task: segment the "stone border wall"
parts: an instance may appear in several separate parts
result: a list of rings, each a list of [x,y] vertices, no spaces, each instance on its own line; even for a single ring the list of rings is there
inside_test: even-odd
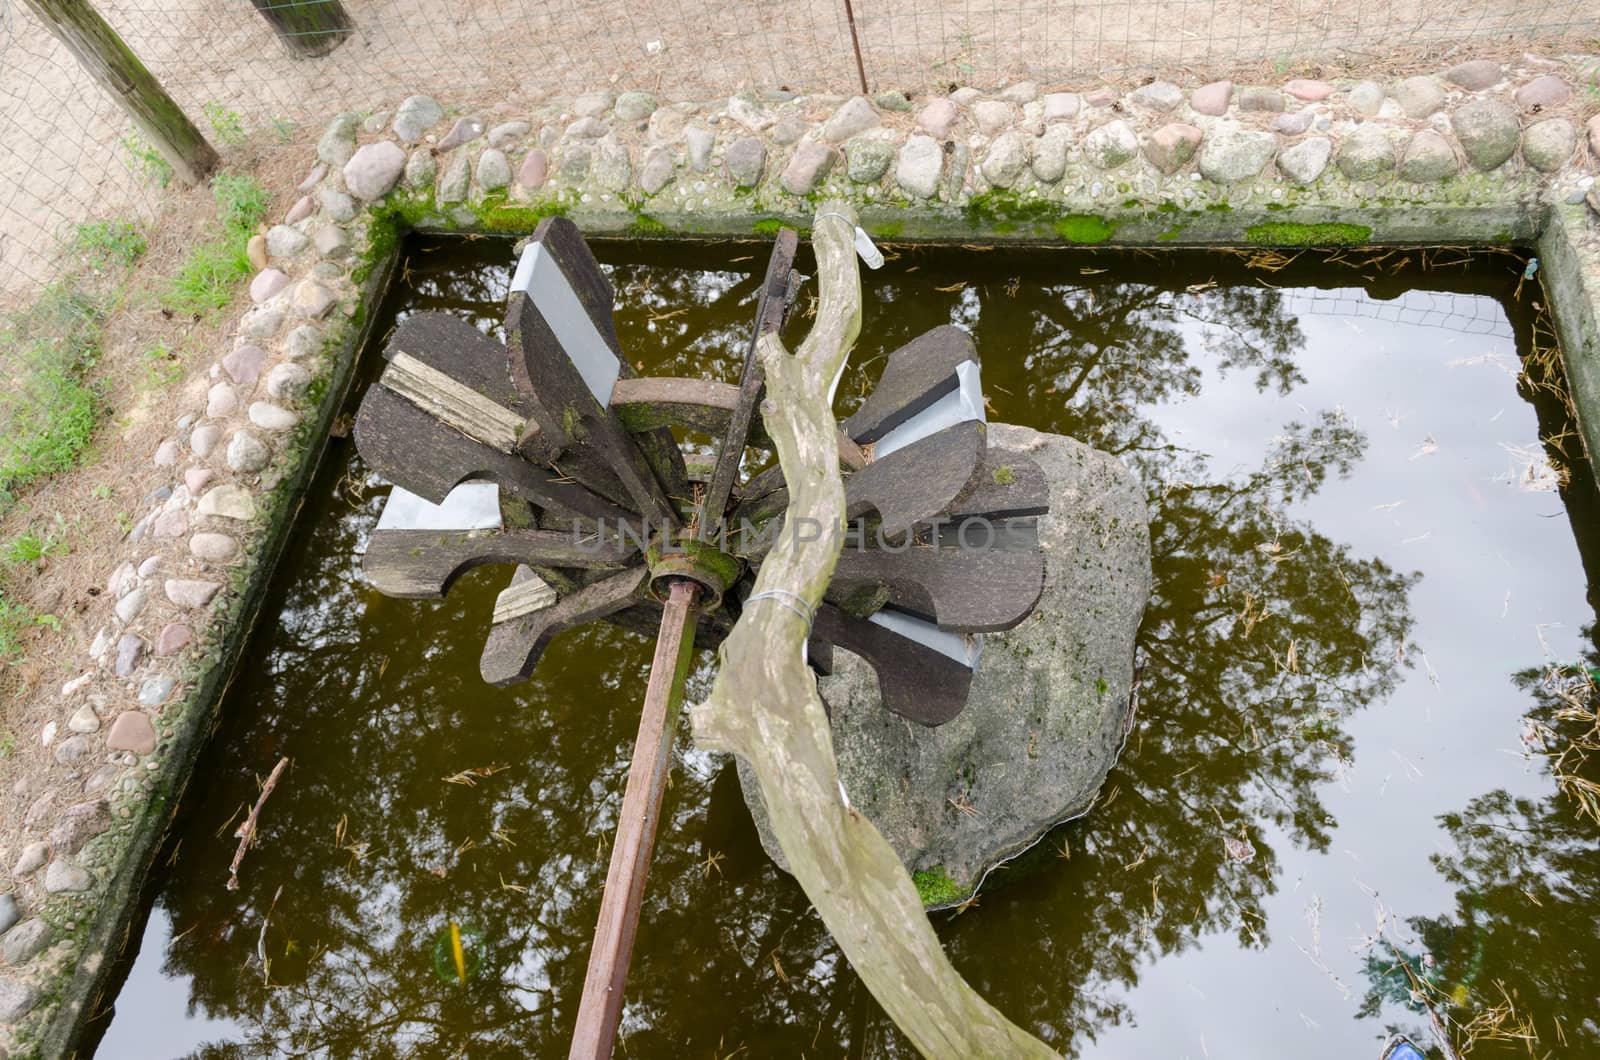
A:
[[[786,222],[804,229],[822,196],[850,199],[877,238],[1147,245],[1475,244],[1537,241],[1589,450],[1600,453],[1600,187],[1600,93],[1593,56],[1560,63],[1529,56],[1518,68],[1477,60],[1392,85],[1298,80],[1267,86],[1148,84],[1123,96],[1110,89],[1042,92],[1031,83],[911,102],[897,93],[856,99],[755,92],[709,103],[661,102],[644,92],[594,94],[520,114],[512,103],[482,114],[450,115],[430,98],[409,97],[391,114],[336,116],[317,146],[318,159],[283,221],[252,241],[251,306],[215,365],[205,404],[178,419],[151,459],[172,475],[127,536],[123,562],[108,574],[100,628],[77,676],[60,688],[60,717],[36,734],[68,776],[83,777],[81,802],[35,801],[21,823],[28,836],[0,902],[0,1056],[68,1056],[86,1019],[112,1000],[101,996],[161,837],[177,806],[351,375],[355,356],[405,230],[527,233],[544,215],[567,214],[596,235],[766,237]]]

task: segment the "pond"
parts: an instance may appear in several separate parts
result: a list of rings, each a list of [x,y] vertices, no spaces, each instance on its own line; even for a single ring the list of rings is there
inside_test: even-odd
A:
[[[1068,434],[1120,455],[1150,495],[1156,588],[1140,636],[1137,722],[1095,808],[992,877],[974,905],[933,916],[954,964],[997,1007],[1071,1057],[1373,1057],[1392,1028],[1431,1044],[1430,1022],[1476,1056],[1555,1054],[1600,1056],[1597,828],[1554,777],[1576,790],[1596,773],[1553,755],[1591,731],[1598,548],[1594,486],[1560,394],[1538,290],[1515,253],[1188,254],[899,247],[865,281],[866,315],[840,410],[857,404],[890,349],[950,321],[975,333],[993,419]],[[477,659],[505,568],[472,571],[443,603],[386,600],[363,582],[358,561],[386,494],[347,439],[333,441],[163,857],[122,993],[95,1029],[100,1057],[412,1056],[515,1057],[566,1055],[651,652],[645,637],[598,625],[561,636],[527,685],[500,691],[479,680]],[[763,855],[730,760],[697,751],[681,733],[630,977],[620,1057],[906,1057],[911,1052],[848,968],[801,891]],[[600,244],[618,299],[622,343],[643,372],[735,379],[766,247]],[[405,313],[443,309],[497,332],[512,259],[508,243],[413,243],[379,318],[378,341]],[[267,806],[236,892],[225,888],[237,826],[279,756],[293,759]],[[467,926],[482,964],[465,986],[434,958],[451,921]],[[689,697],[708,689],[713,659],[701,652]],[[375,343],[351,401],[378,374]]]

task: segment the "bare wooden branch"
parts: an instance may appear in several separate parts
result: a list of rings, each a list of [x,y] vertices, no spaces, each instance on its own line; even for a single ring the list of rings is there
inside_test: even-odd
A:
[[[802,652],[810,626],[795,598],[816,609],[828,586],[843,544],[845,493],[837,464],[836,423],[825,398],[860,329],[861,291],[853,244],[854,213],[848,206],[828,202],[819,210],[812,229],[821,291],[815,325],[793,358],[770,333],[760,341],[768,395],[761,410],[776,446],[789,492],[786,520],[793,527],[808,519],[822,534],[783,534],[760,569],[754,592],[768,597],[749,603],[721,650],[720,670],[709,699],[690,710],[698,745],[739,754],[754,768],[775,832],[789,865],[858,974],[903,1032],[926,1057],[1049,1057],[1057,1054],[1008,1020],[968,986],[947,960],[904,865],[873,825],[849,806],[842,791],[825,711]]]
[[[227,886],[228,890],[238,890],[238,873],[246,852],[254,838],[260,814],[265,802],[275,788],[280,776],[291,760],[287,757],[282,757],[269,775],[249,815],[236,831],[235,835],[240,841],[230,866]]]

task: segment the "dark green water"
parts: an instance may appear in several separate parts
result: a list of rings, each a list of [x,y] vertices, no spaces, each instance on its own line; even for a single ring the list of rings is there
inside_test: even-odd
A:
[[[937,323],[956,322],[975,332],[994,418],[1072,434],[1121,455],[1150,490],[1156,590],[1141,634],[1138,724],[1097,808],[992,879],[975,908],[935,917],[954,963],[993,1003],[1072,1057],[1373,1057],[1391,1027],[1427,1038],[1427,1009],[1408,994],[1404,959],[1459,1045],[1468,1021],[1510,1001],[1498,1034],[1534,1032],[1537,1056],[1600,1057],[1597,831],[1558,790],[1544,752],[1589,729],[1584,688],[1560,667],[1597,664],[1590,586],[1597,544],[1592,483],[1580,465],[1565,497],[1524,480],[1565,425],[1557,402],[1530,403],[1516,373],[1535,340],[1537,284],[1517,290],[1522,259],[1497,254],[1460,265],[1302,259],[1278,272],[1220,255],[905,251],[866,281],[865,324],[840,405],[854,405],[887,351]],[[564,1057],[650,655],[645,639],[600,626],[562,637],[526,686],[499,692],[478,680],[477,657],[504,569],[472,572],[443,604],[388,601],[362,583],[358,557],[383,501],[349,441],[337,441],[323,467],[169,847],[143,937],[99,1047],[99,1057]],[[903,1057],[910,1053],[838,954],[798,887],[763,856],[728,760],[698,752],[681,736],[630,982],[619,1057]],[[704,374],[733,381],[766,249],[608,246],[624,344],[646,374]],[[380,323],[420,309],[449,310],[496,329],[512,256],[504,243],[415,246]],[[280,755],[294,760],[268,804],[238,892],[225,890],[233,827]],[[483,967],[464,988],[436,974],[433,945],[453,918],[483,933]],[[1527,1055],[1523,1042],[1480,1038],[1472,1057]],[[486,765],[506,767],[467,786],[444,778]],[[711,659],[702,652],[690,696],[709,687]],[[1230,861],[1226,836],[1247,839],[1254,857]]]

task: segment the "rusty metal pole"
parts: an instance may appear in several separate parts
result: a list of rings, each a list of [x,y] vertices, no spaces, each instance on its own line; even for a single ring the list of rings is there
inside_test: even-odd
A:
[[[866,96],[870,94],[866,74],[851,0],[843,0],[847,21],[850,31],[862,94]]]
[[[673,582],[664,607],[640,722],[570,1052],[568,1060],[606,1060],[611,1056],[634,942],[686,680],[692,657],[700,586],[689,580]]]

